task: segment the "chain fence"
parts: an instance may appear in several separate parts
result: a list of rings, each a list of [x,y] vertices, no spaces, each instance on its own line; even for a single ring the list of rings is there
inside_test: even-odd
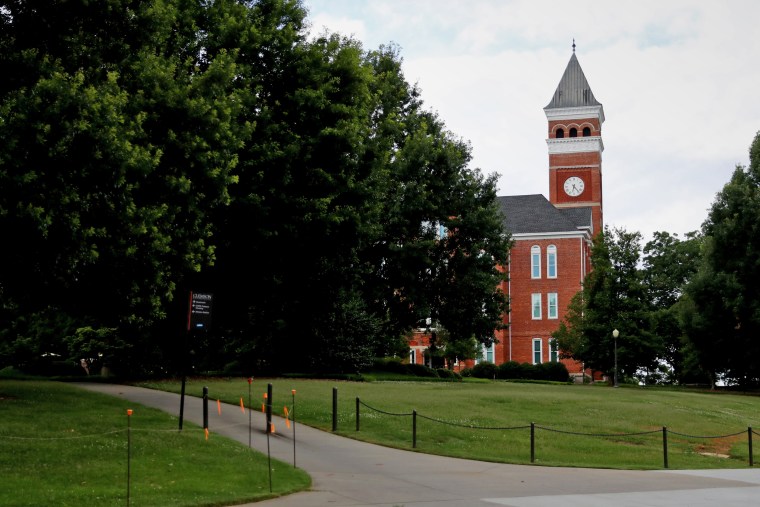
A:
[[[360,431],[361,412],[360,406],[379,414],[394,417],[412,417],[412,448],[417,448],[417,420],[421,419],[443,425],[461,428],[466,430],[499,431],[530,430],[530,463],[536,463],[536,451],[535,442],[537,430],[547,432],[580,437],[603,438],[626,438],[662,434],[662,442],[663,468],[669,468],[668,444],[668,436],[670,435],[692,440],[707,439],[723,439],[739,437],[746,434],[747,438],[749,467],[754,466],[753,451],[753,435],[760,435],[750,427],[745,430],[736,432],[716,435],[695,435],[674,431],[664,426],[660,429],[649,430],[634,432],[608,433],[571,431],[558,428],[539,425],[532,422],[530,424],[514,426],[485,426],[448,421],[443,419],[421,414],[414,410],[410,412],[395,413],[372,406],[361,400],[357,396],[355,417],[356,423],[356,431]],[[337,410],[335,404],[332,409]],[[334,426],[333,431],[338,430]]]

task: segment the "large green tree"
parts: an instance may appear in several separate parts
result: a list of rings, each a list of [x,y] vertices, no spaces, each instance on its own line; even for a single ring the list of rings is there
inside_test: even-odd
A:
[[[505,304],[495,264],[504,262],[508,245],[495,204],[495,179],[470,168],[470,146],[446,130],[443,121],[424,108],[417,89],[404,79],[396,46],[366,52],[357,40],[327,33],[308,38],[306,11],[299,0],[189,2],[185,0],[81,2],[46,1],[2,3],[1,62],[11,77],[0,84],[0,229],[15,245],[0,252],[0,263],[15,267],[0,274],[3,310],[16,324],[6,328],[5,339],[34,343],[29,324],[36,315],[61,328],[69,344],[83,343],[81,336],[115,337],[131,344],[139,331],[169,359],[180,349],[193,349],[199,365],[213,367],[237,359],[249,365],[357,370],[375,354],[390,353],[420,317],[435,315],[458,337],[490,342]],[[214,329],[183,342],[188,290],[214,292]]]
[[[760,381],[760,286],[757,282],[760,278],[760,230],[757,219],[760,214],[760,131],[750,146],[750,163],[748,167],[738,166],[729,181],[717,196],[702,229],[705,239],[703,260],[697,273],[687,287],[682,317],[688,339],[697,352],[699,364],[715,376],[720,375],[730,382],[753,385]]]
[[[618,329],[617,348],[617,363],[619,378],[631,377],[641,368],[654,368],[657,360],[662,354],[662,344],[651,331],[651,324],[646,292],[638,266],[640,254],[640,243],[641,237],[640,233],[605,227],[604,232],[595,238],[592,250],[592,270],[586,278],[582,289],[572,300],[565,318],[554,335],[563,354],[581,362],[588,368],[606,373],[611,377],[615,371],[615,340],[612,333],[614,329]]]
[[[0,88],[0,228],[10,247],[0,250],[0,289],[11,320],[38,312],[61,312],[84,324],[119,328],[132,333],[163,317],[181,279],[214,261],[211,212],[229,201],[228,187],[236,180],[233,171],[246,128],[237,121],[242,103],[228,85],[237,73],[231,54],[210,49],[206,44],[210,28],[203,4],[181,1],[149,2],[5,1],[0,10],[0,64],[5,69]],[[23,329],[9,332],[8,340],[23,338]]]
[[[684,338],[679,316],[684,288],[696,272],[701,261],[703,239],[702,235],[696,232],[687,233],[682,240],[677,235],[664,232],[656,232],[652,240],[645,245],[641,268],[651,313],[652,330],[663,343],[663,366],[668,370],[668,377],[660,380],[668,382],[683,383],[692,383],[704,381],[704,375],[696,365],[694,359],[693,349]]]

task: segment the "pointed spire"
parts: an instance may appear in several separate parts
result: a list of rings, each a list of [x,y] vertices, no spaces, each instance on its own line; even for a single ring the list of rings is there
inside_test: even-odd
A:
[[[545,109],[591,106],[602,106],[595,98],[577,59],[575,52],[575,42],[573,39],[573,53],[557,88],[554,93],[552,99]]]

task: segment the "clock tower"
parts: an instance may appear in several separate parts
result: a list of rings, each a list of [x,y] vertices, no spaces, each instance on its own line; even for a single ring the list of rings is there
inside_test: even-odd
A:
[[[604,121],[603,105],[595,99],[575,54],[575,43],[573,43],[573,53],[556,90],[550,102],[544,109],[548,122],[548,137],[550,201],[556,208],[591,208],[593,229],[592,235],[598,234],[602,229],[602,173],[601,168],[603,145],[601,134],[601,127]]]

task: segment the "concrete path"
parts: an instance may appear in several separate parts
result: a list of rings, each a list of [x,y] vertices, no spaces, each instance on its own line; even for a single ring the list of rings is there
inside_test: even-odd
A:
[[[677,506],[700,507],[732,507],[760,505],[760,469],[689,471],[630,471],[509,465],[435,456],[387,448],[345,438],[297,424],[295,460],[297,466],[312,475],[313,485],[310,491],[249,505],[248,507],[386,506],[431,507],[509,506],[514,507],[572,506],[595,507],[668,507]],[[83,388],[100,392],[179,415],[179,395],[129,386],[97,384],[77,384]],[[239,406],[225,404],[220,417],[215,402],[209,406],[209,432],[225,435],[247,445],[249,441],[248,414],[242,415]],[[294,457],[292,430],[286,430],[283,419],[274,418],[277,434],[269,438],[272,456],[292,465]],[[263,432],[265,421],[262,412],[253,412],[253,446],[266,453],[267,439]],[[185,403],[185,420],[202,425],[201,399],[187,396]]]

